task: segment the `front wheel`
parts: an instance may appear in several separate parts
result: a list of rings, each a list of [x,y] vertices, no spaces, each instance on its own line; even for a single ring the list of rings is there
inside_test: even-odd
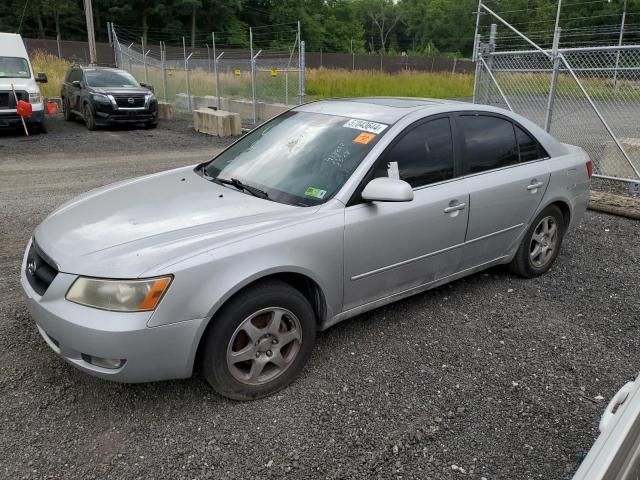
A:
[[[92,131],[96,129],[96,122],[91,108],[89,104],[85,103],[83,111],[83,115],[86,126],[88,130]]]
[[[72,121],[75,119],[75,115],[71,112],[71,107],[68,98],[65,97],[63,100],[63,112],[64,120],[67,121]]]
[[[553,263],[558,256],[565,231],[565,227],[563,214],[557,206],[551,205],[546,208],[535,218],[525,236],[515,256],[510,265],[512,271],[525,278],[530,278],[541,275],[550,269]]]
[[[203,371],[205,377],[214,390],[225,397],[237,400],[249,400],[261,398],[272,394],[287,386],[300,372],[310,357],[315,340],[316,329],[315,314],[307,299],[298,291],[282,281],[270,281],[255,286],[237,295],[215,316],[204,340]]]

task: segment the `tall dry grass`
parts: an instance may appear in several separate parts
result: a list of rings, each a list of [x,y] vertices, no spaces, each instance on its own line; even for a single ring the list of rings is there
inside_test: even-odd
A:
[[[44,84],[39,84],[43,95],[49,97],[60,96],[60,91],[65,75],[71,63],[54,55],[39,51],[35,51],[30,57],[33,70],[36,75],[41,72],[47,74],[48,79],[48,83]]]

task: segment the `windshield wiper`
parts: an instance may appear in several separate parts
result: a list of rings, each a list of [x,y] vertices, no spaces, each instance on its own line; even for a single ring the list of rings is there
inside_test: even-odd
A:
[[[212,182],[213,181],[220,184],[229,185],[233,186],[239,190],[244,191],[254,196],[265,198],[270,198],[267,192],[256,187],[251,186],[244,183],[237,178],[225,179],[219,177],[211,178]]]

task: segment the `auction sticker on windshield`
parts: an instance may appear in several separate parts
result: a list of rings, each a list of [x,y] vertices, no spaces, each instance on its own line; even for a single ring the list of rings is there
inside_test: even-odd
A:
[[[304,194],[307,196],[319,199],[323,199],[327,192],[324,190],[317,188],[313,187],[309,187],[305,190]]]
[[[356,119],[352,119],[343,125],[344,127],[351,128],[363,131],[372,133],[377,135],[384,131],[388,126],[388,125],[370,121]]]

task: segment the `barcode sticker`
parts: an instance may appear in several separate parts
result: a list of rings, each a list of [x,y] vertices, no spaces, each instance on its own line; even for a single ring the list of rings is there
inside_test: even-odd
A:
[[[389,125],[369,121],[356,119],[352,119],[343,125],[344,127],[351,128],[372,133],[379,134],[385,130]]]

